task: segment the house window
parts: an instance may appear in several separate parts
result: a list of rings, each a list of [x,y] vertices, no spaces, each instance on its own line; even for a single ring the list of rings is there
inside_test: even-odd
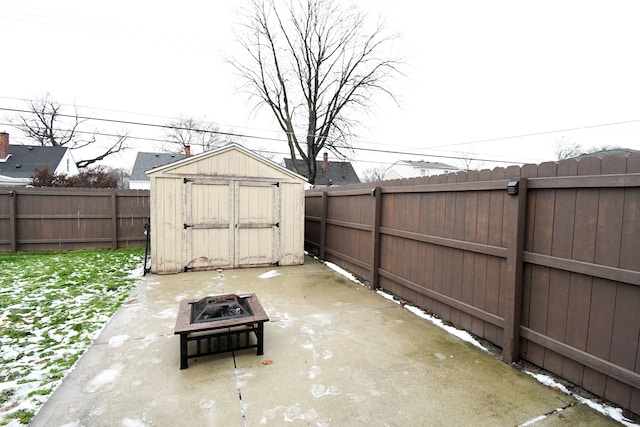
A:
[[[66,159],[66,169],[67,173],[69,172],[70,168],[70,159]]]
[[[420,172],[421,176],[425,176],[426,175],[426,171],[425,169],[421,169]]]

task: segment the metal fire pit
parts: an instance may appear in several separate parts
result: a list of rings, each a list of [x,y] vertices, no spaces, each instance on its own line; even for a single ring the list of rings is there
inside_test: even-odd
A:
[[[226,295],[210,296],[200,299],[190,299],[180,301],[174,334],[180,335],[180,369],[188,369],[188,359],[192,358],[251,348],[257,348],[257,355],[263,355],[264,325],[269,319],[255,294],[247,294],[239,295],[230,294]]]
[[[220,296],[208,296],[195,303],[191,303],[191,323],[200,323],[232,318],[249,316],[252,314],[249,306],[246,302],[246,298],[240,298],[235,295],[224,295]]]

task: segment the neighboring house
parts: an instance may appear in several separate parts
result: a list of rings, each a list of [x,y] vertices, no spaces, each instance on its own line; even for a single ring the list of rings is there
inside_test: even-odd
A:
[[[131,174],[129,182],[129,189],[150,189],[150,179],[146,172],[150,170],[186,158],[185,154],[164,153],[138,152]]]
[[[625,148],[613,148],[611,149],[606,149],[593,152],[589,153],[582,154],[576,157],[578,160],[584,157],[597,157],[601,159],[608,156],[613,155],[621,155],[628,156],[634,153],[639,151],[637,150]]]
[[[316,169],[317,171],[315,183],[315,187],[338,186],[342,186],[360,183],[360,180],[350,162],[329,161],[326,152],[323,157],[323,161],[316,161]],[[284,166],[288,169],[301,175],[308,177],[308,169],[306,163],[301,159],[297,159],[299,173],[295,168],[292,159],[284,158]]]
[[[439,175],[459,171],[459,168],[444,163],[423,161],[418,161],[400,160],[391,165],[385,172],[384,180],[408,178]]]
[[[9,134],[4,132],[0,132],[0,186],[23,186],[30,185],[31,181],[35,169],[42,169],[46,167],[55,174],[64,174],[68,176],[72,176],[78,174],[78,168],[69,148],[64,147],[50,146],[12,145],[9,144]]]

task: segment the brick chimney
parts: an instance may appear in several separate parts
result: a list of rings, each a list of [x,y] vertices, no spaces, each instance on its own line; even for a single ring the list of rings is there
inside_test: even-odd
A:
[[[9,147],[9,134],[5,132],[0,132],[0,161],[6,161],[10,154]]]
[[[190,157],[191,156],[190,145],[185,145],[184,148],[185,155],[186,157]]]
[[[322,166],[325,173],[329,172],[328,171],[329,164],[328,161],[328,153],[326,152],[324,152],[323,157],[323,166]]]

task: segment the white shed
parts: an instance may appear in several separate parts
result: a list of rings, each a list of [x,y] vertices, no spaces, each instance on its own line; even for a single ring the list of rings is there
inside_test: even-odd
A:
[[[148,171],[151,183],[151,272],[158,273],[227,268],[304,264],[304,190],[305,178],[237,144],[230,145],[183,159]]]

